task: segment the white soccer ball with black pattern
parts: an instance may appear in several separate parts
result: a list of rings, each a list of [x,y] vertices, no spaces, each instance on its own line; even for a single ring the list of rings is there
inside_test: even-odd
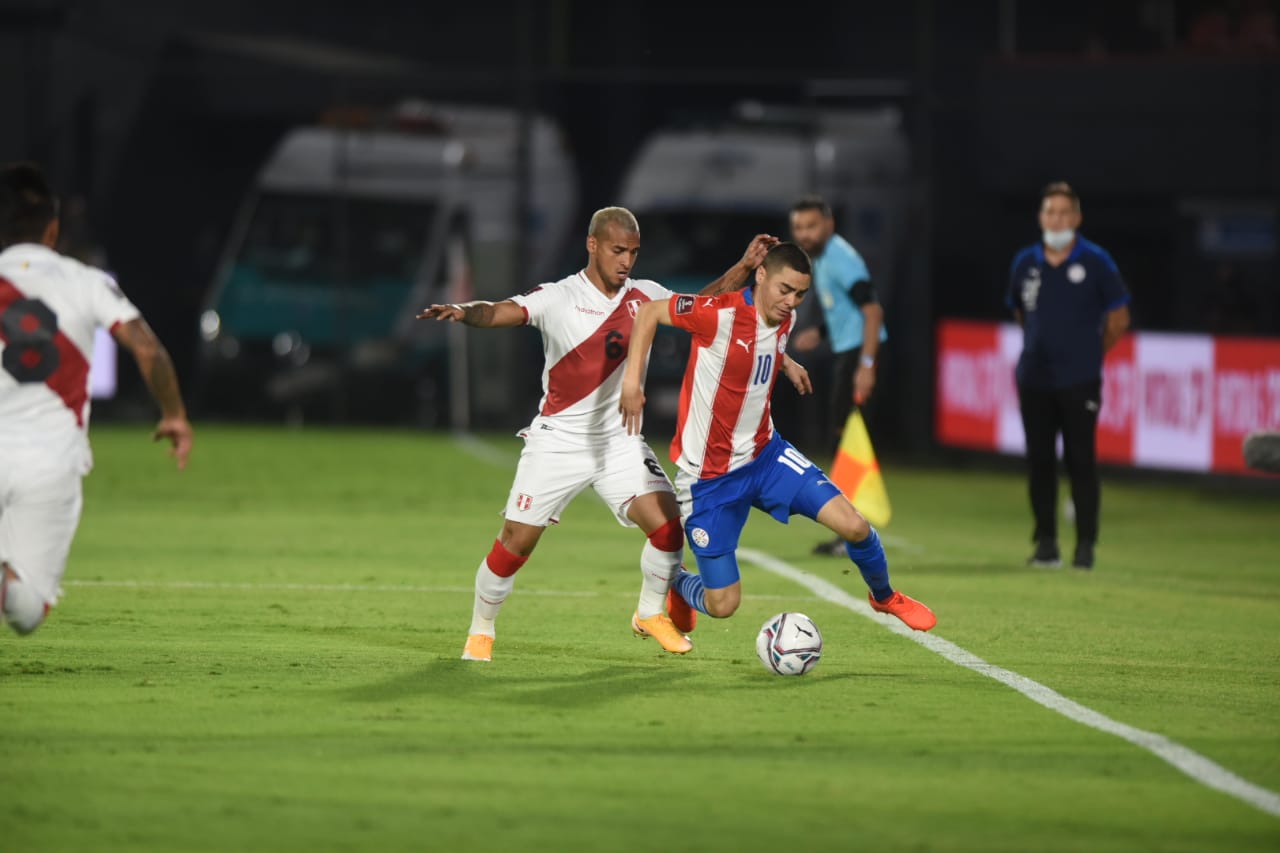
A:
[[[784,612],[771,617],[761,628],[756,641],[757,655],[766,668],[778,675],[802,675],[813,669],[819,661],[822,653],[823,643],[819,629],[809,617],[801,613]]]

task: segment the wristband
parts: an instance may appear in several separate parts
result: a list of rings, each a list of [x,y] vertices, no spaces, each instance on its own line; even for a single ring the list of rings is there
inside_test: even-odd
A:
[[[860,359],[860,364],[862,367],[871,368],[875,366],[875,361],[874,357],[868,356],[862,356]]]

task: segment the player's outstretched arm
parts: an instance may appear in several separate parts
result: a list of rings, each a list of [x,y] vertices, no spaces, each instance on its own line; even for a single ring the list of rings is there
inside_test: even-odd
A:
[[[750,276],[763,262],[765,256],[771,248],[780,242],[778,238],[767,234],[758,234],[751,241],[741,259],[720,277],[702,289],[698,295],[703,296],[711,296],[739,289]]]
[[[512,327],[525,325],[526,319],[524,310],[510,299],[499,302],[475,301],[458,304],[434,304],[417,315],[416,319],[430,319],[459,322],[469,326],[484,328]]]
[[[672,325],[669,312],[669,298],[645,303],[641,306],[633,323],[622,383],[620,410],[628,434],[640,434],[642,427],[642,418],[645,399],[643,388],[644,374],[648,353],[659,324]]]
[[[193,431],[189,422],[171,357],[145,320],[137,318],[114,328],[113,335],[117,342],[131,353],[151,394],[161,409],[161,418],[153,434],[153,440],[167,439],[171,445],[170,453],[180,470],[185,469],[193,442]]]
[[[813,393],[813,386],[806,368],[801,365],[784,353],[781,368],[798,392],[802,395]]]

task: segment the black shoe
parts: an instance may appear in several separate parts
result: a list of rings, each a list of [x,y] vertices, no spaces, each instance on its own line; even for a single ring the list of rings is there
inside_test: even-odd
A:
[[[1037,543],[1035,551],[1027,560],[1026,564],[1031,567],[1042,568],[1060,568],[1062,564],[1057,543],[1051,540],[1042,540]]]
[[[816,556],[823,556],[846,557],[845,540],[837,537],[836,539],[818,544],[813,548],[811,553]]]
[[[1079,569],[1092,570],[1094,563],[1094,547],[1093,543],[1079,543],[1076,547],[1072,566]]]

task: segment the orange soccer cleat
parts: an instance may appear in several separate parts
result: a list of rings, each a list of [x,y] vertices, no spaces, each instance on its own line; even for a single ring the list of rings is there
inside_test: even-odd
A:
[[[685,634],[691,632],[695,629],[697,620],[697,611],[689,605],[673,587],[668,591],[667,600],[667,609],[669,617],[677,630]]]
[[[900,592],[895,592],[890,598],[882,602],[876,600],[872,594],[868,592],[868,598],[871,606],[875,611],[892,615],[898,618],[910,628],[920,631],[928,631],[936,625],[937,620],[935,615],[926,605],[907,596]]]
[[[685,654],[692,650],[693,644],[684,634],[679,631],[667,615],[659,613],[651,617],[642,619],[635,613],[632,618],[631,624],[634,634],[643,639],[651,637],[657,640],[664,650],[676,654]]]
[[[469,634],[461,658],[463,660],[491,662],[494,637],[483,634]]]

